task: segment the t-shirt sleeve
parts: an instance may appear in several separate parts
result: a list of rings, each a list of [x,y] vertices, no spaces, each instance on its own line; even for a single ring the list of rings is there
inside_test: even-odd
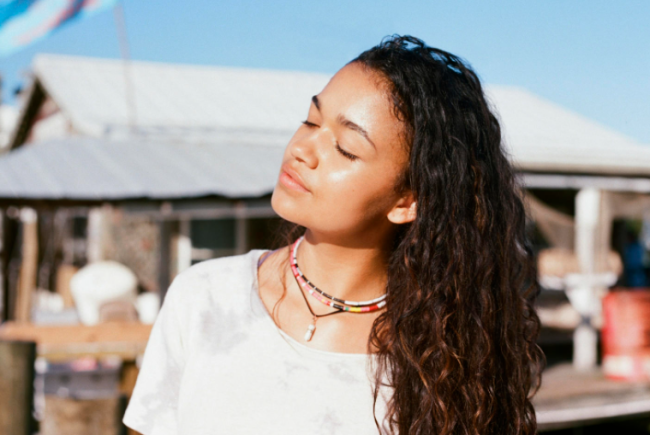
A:
[[[186,280],[182,272],[174,280],[168,290],[160,311],[153,325],[145,350],[135,387],[123,418],[123,424],[145,435],[178,435],[177,409],[180,383],[185,364],[185,357],[187,344],[184,340],[180,313],[185,297],[179,297]]]

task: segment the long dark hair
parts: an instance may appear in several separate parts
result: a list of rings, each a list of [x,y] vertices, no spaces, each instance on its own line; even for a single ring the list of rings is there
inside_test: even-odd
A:
[[[537,434],[535,412],[530,400],[539,388],[545,358],[537,342],[540,323],[534,307],[539,292],[535,257],[525,230],[526,219],[521,186],[503,148],[499,123],[486,100],[479,78],[467,63],[453,54],[428,46],[421,40],[408,36],[392,36],[352,60],[381,75],[392,96],[396,116],[403,121],[410,160],[395,189],[411,189],[417,202],[417,216],[414,222],[400,226],[394,241],[388,267],[387,310],[375,319],[367,348],[378,348],[374,398],[376,404],[382,382],[393,390],[384,424],[376,421],[379,431],[413,435],[488,434]],[[287,229],[285,242],[291,242],[304,228],[294,225]]]

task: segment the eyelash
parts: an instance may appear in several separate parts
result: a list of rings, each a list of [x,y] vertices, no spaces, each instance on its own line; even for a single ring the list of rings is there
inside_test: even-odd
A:
[[[352,161],[356,160],[358,157],[344,150],[340,147],[338,143],[337,143],[335,147],[342,155]]]
[[[339,153],[343,155],[346,158],[352,161],[356,160],[358,157],[342,149],[338,143],[336,143],[335,147]],[[301,122],[303,123],[303,124],[309,127],[317,127],[317,125],[306,120]]]

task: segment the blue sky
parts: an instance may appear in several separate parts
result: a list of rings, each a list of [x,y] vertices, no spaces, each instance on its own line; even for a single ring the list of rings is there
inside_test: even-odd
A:
[[[650,143],[650,0],[601,1],[597,0],[492,1],[380,1],[358,0],[313,2],[308,0],[238,1],[208,0],[123,0],[132,59],[167,62],[313,71],[332,73],[360,52],[378,43],[383,36],[395,33],[416,35],[431,45],[447,50],[468,60],[486,83],[522,86],[537,94],[643,142]],[[109,10],[60,30],[49,38],[0,61],[0,73],[4,78],[3,101],[11,101],[11,92],[28,72],[33,56],[40,52],[116,58],[120,56],[113,11]]]

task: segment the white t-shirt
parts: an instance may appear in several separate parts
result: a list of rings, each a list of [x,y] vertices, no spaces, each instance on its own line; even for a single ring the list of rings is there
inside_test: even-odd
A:
[[[364,354],[335,353],[310,348],[294,339],[277,327],[260,299],[258,291],[257,264],[259,257],[267,250],[251,250],[246,254],[204,261],[179,274],[173,281],[151,332],[135,387],[123,420],[124,424],[145,435],[262,434],[310,434],[362,435],[379,433],[374,421],[372,386],[375,357]],[[385,415],[387,391],[385,386],[377,401],[376,416],[381,425]]]

